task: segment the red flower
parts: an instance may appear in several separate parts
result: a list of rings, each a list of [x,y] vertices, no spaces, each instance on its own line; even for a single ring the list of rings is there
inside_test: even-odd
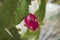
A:
[[[26,24],[27,28],[34,31],[35,30],[38,28],[38,23],[35,15],[31,14],[30,13],[27,17],[26,16],[24,20],[25,22],[25,26]]]

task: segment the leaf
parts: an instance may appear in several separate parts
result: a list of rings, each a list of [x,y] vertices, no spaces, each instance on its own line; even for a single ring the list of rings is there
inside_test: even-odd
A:
[[[3,0],[2,7],[1,5],[0,12],[0,40],[17,40],[15,39],[20,40],[21,40],[20,35],[18,33],[17,29],[15,28],[15,24],[16,25],[21,22],[24,18],[24,17],[28,15],[28,6],[26,2],[26,0],[17,0],[19,1],[15,0]],[[14,38],[10,38],[12,37],[10,36],[9,35],[5,30],[5,28],[9,28],[8,29],[11,33],[12,35],[13,33]]]
[[[11,33],[12,33],[13,37],[14,40],[21,40],[19,33],[18,35],[18,30],[14,27],[10,27],[12,28],[8,28]]]
[[[3,0],[2,6],[0,10],[0,40],[13,40],[16,39],[16,37],[15,38],[12,38],[11,36],[9,36],[9,34],[5,31],[5,28],[11,28],[11,27],[14,27],[16,25],[16,22],[15,21],[17,21],[17,20],[15,20],[15,14],[14,14],[14,11],[16,11],[16,7],[17,7],[17,0]],[[19,40],[20,39],[20,36],[19,35],[17,36],[18,32],[16,31],[16,29],[14,29],[14,31],[16,31],[14,34],[16,33],[16,35],[13,36],[17,36]],[[13,31],[13,30],[11,29]],[[17,33],[16,32],[17,32]]]
[[[28,29],[27,32],[24,34],[24,36],[22,37],[23,40],[29,40],[29,39],[33,38],[35,39],[38,40],[38,37],[39,37],[39,32],[41,32],[38,30],[34,32],[30,32]],[[35,37],[35,38],[34,37]]]
[[[16,18],[19,23],[25,18],[26,15],[27,17],[29,10],[28,9],[28,5],[26,1],[27,0],[19,0],[17,4],[17,16],[16,17],[18,18]]]
[[[21,39],[16,28],[14,27],[10,27],[12,28],[8,28],[9,32],[11,32],[13,36],[13,37],[10,36],[8,32],[3,29],[0,29],[0,33],[1,31],[0,36],[0,40],[21,40]]]
[[[45,12],[46,0],[41,0],[41,6],[40,4],[39,8],[35,13],[39,22],[42,23],[43,20],[45,15]]]

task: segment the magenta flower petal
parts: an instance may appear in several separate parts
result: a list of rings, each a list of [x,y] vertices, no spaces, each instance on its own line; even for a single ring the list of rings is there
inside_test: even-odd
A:
[[[36,20],[36,16],[32,15],[34,14],[30,14],[26,17],[25,18],[24,20],[27,27],[28,28],[31,30],[36,30],[38,27],[38,22],[34,20]]]
[[[33,22],[32,25],[32,30],[36,30],[38,27],[38,22]]]

